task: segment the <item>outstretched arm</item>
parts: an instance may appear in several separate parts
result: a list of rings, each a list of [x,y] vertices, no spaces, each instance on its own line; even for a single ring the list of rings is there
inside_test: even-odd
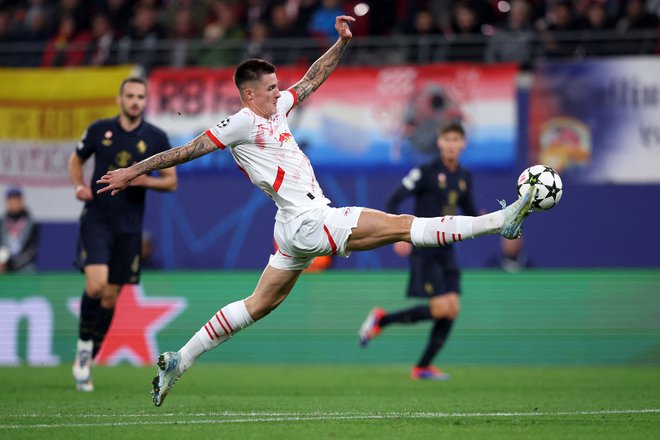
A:
[[[335,24],[335,28],[339,35],[339,39],[329,50],[313,63],[302,79],[290,88],[297,94],[299,104],[313,93],[328,77],[334,70],[338,64],[352,36],[349,26],[349,23],[355,22],[355,18],[348,16],[337,16]]]
[[[100,184],[107,184],[107,186],[98,190],[97,193],[102,193],[111,190],[113,195],[124,189],[130,184],[132,180],[143,174],[156,170],[166,169],[179,164],[187,162],[216,150],[217,148],[211,139],[204,133],[183,146],[167,150],[150,157],[127,168],[123,168],[108,172],[96,182]]]

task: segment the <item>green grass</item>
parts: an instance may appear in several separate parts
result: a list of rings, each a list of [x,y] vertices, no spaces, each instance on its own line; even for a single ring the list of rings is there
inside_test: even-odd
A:
[[[242,439],[454,439],[627,439],[660,438],[660,370],[656,367],[525,367],[449,366],[452,380],[444,383],[411,381],[405,366],[383,366],[219,365],[199,364],[182,378],[161,408],[153,408],[148,391],[154,369],[128,367],[97,367],[94,371],[96,392],[80,393],[73,390],[69,367],[41,368],[0,368],[3,382],[0,392],[0,438],[15,439],[31,438],[140,439],[156,438],[179,439],[213,438]]]

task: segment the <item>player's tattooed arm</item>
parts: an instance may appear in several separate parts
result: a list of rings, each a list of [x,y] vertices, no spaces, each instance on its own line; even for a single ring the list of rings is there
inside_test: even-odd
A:
[[[348,23],[355,21],[354,17],[346,16],[340,16],[336,18],[335,27],[339,35],[339,39],[330,49],[314,62],[301,80],[291,87],[298,97],[298,103],[302,102],[312,94],[329,76],[334,71],[347,47],[352,35]]]
[[[154,170],[168,168],[183,163],[187,162],[216,150],[218,148],[207,135],[203,133],[184,146],[176,148],[170,149],[150,157],[132,166],[135,172],[140,175]]]
[[[204,133],[194,139],[186,145],[161,152],[127,168],[122,168],[108,172],[97,181],[97,183],[107,185],[96,192],[101,193],[111,190],[113,195],[124,189],[137,177],[154,170],[169,168],[176,165],[187,162],[216,150],[218,149],[211,139]]]

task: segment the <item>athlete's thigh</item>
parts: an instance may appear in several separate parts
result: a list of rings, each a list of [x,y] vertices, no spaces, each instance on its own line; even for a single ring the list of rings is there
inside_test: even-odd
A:
[[[409,215],[395,215],[372,209],[366,208],[361,213],[357,226],[353,230],[348,242],[346,249],[349,251],[357,251],[368,250],[398,241],[410,241],[410,228],[414,217]]]
[[[82,271],[87,265],[108,265],[110,260],[114,241],[114,238],[106,223],[98,218],[91,212],[88,212],[82,216],[79,232],[77,264]]]
[[[109,265],[109,272],[108,279],[109,283],[118,285],[139,283],[141,266],[140,262],[141,244],[141,234],[115,234]]]

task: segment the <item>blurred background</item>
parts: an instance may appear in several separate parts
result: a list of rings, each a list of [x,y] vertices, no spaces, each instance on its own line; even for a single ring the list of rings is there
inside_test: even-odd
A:
[[[514,200],[519,172],[537,162],[554,167],[562,177],[565,191],[558,207],[527,219],[522,248],[535,267],[517,276],[491,268],[502,246],[496,236],[457,245],[459,263],[467,272],[465,312],[452,347],[466,349],[460,338],[475,338],[468,354],[488,345],[500,357],[483,355],[482,361],[523,359],[528,352],[513,335],[551,334],[556,322],[546,317],[562,315],[567,338],[536,360],[614,362],[625,348],[621,361],[659,362],[660,273],[660,41],[660,0],[389,0],[367,1],[315,0],[0,0],[0,189],[7,200],[17,189],[38,230],[29,274],[0,273],[0,304],[11,319],[2,319],[7,330],[28,334],[24,323],[50,318],[52,346],[42,360],[11,338],[4,338],[1,363],[51,363],[68,358],[75,325],[75,309],[67,298],[79,297],[84,278],[73,269],[81,207],[68,180],[66,162],[89,122],[118,113],[114,100],[121,80],[132,73],[145,76],[150,84],[147,120],[167,131],[173,145],[181,145],[241,107],[231,78],[237,62],[251,56],[275,62],[282,89],[292,85],[335,40],[334,17],[341,14],[355,15],[354,36],[339,68],[311,98],[289,115],[294,136],[314,165],[318,180],[334,206],[357,205],[383,209],[387,198],[412,166],[433,159],[435,130],[444,123],[458,121],[466,127],[468,142],[462,163],[473,172],[476,209],[498,210],[497,199]],[[144,283],[147,293],[177,297],[174,325],[162,326],[170,344],[179,342],[176,329],[193,330],[208,308],[249,292],[271,253],[274,205],[238,171],[229,153],[218,152],[178,167],[179,189],[170,195],[151,192],[147,203]],[[351,313],[337,326],[306,318],[304,325],[321,339],[334,332],[338,344],[349,340],[373,301],[402,301],[408,263],[387,247],[332,261],[319,278],[301,281],[302,310],[322,306],[331,287],[313,287],[349,276]],[[418,349],[406,347],[406,330],[401,330],[400,349],[371,360],[404,362]],[[264,338],[272,327],[297,328],[294,315],[283,313],[253,333]],[[325,360],[312,342],[280,360]],[[148,363],[157,342],[155,329],[144,357],[127,354],[113,359]],[[195,287],[190,271],[219,270],[206,287]],[[517,307],[503,307],[500,315],[488,312],[495,291]],[[475,360],[450,350],[447,358],[461,363]],[[620,336],[621,347],[603,352],[602,346]],[[146,293],[136,287],[135,302],[147,307]],[[206,304],[203,314],[192,306]],[[541,337],[529,344],[549,343]],[[9,209],[3,202],[0,217]]]

